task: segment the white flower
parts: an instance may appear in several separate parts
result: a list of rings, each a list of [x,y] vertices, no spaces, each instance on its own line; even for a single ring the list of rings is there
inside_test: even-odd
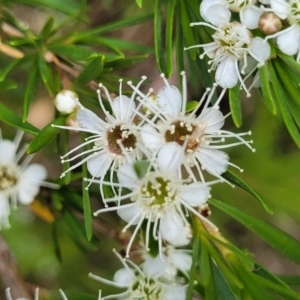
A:
[[[290,1],[282,0],[270,0],[271,8],[276,15],[282,19],[287,19],[290,26],[283,30],[271,35],[267,36],[264,40],[277,37],[277,44],[280,50],[284,53],[288,55],[293,55],[298,54],[296,59],[299,64],[300,62],[300,5],[299,0],[288,0]]]
[[[161,300],[186,300],[186,290],[187,286],[177,282],[174,278],[172,281],[166,282],[160,280],[159,275],[148,274],[145,270],[143,270],[129,260],[124,260],[116,252],[116,254],[122,263],[124,267],[115,273],[113,281],[108,280],[90,273],[89,277],[106,284],[116,287],[126,289],[124,292],[117,294],[106,296],[102,298],[103,300],[108,299],[131,300],[138,299]]]
[[[215,19],[216,21],[217,16],[220,16],[220,10],[222,10],[219,5],[222,5],[226,7],[230,10],[234,12],[239,12],[240,19],[241,23],[249,29],[254,29],[258,27],[258,23],[260,16],[264,11],[260,8],[255,6],[256,0],[202,0],[200,7],[200,14],[207,22],[214,23],[210,20]],[[227,16],[231,12],[226,12]]]
[[[6,288],[5,293],[7,300],[13,300],[10,292],[10,288]],[[38,298],[39,289],[37,288],[36,287],[35,292],[34,300],[38,300],[39,296]],[[28,300],[27,298],[19,297],[19,298],[14,299],[16,300]]]
[[[54,100],[54,103],[58,111],[63,114],[70,114],[76,111],[77,107],[77,105],[75,101],[73,100],[78,98],[78,95],[74,92],[70,90],[63,90],[57,94]]]
[[[177,276],[179,271],[184,274],[186,278],[189,278],[188,272],[189,272],[192,265],[192,258],[189,250],[177,249],[170,245],[166,246],[168,247],[164,247],[162,257],[158,256],[153,258],[148,254],[143,265],[143,269],[148,275],[153,276],[159,274],[160,278],[164,278],[167,280],[171,280]]]
[[[132,225],[136,226],[127,247],[126,256],[128,257],[131,246],[136,235],[141,226],[145,222],[146,229],[145,246],[149,248],[150,235],[158,242],[159,252],[162,256],[162,245],[163,239],[173,246],[180,246],[188,244],[192,236],[190,225],[186,217],[187,210],[200,218],[205,222],[211,223],[198,212],[197,208],[202,205],[208,200],[210,188],[207,183],[195,182],[189,184],[185,184],[188,180],[183,180],[174,175],[181,160],[177,157],[183,152],[179,150],[169,159],[168,167],[164,160],[159,158],[153,164],[149,164],[148,170],[143,177],[138,177],[134,164],[125,164],[120,167],[117,173],[119,183],[117,184],[107,182],[106,184],[119,187],[119,194],[112,198],[104,199],[104,203],[116,202],[116,206],[98,210],[94,215],[109,211],[116,211],[122,219],[128,223],[123,229],[123,232]],[[129,194],[121,195],[123,188],[130,190]]]
[[[105,107],[98,89],[98,96],[100,105],[106,117],[106,121],[103,120],[90,110],[85,108],[77,101],[80,108],[77,113],[77,120],[82,128],[78,128],[63,126],[58,127],[76,131],[82,131],[92,134],[85,142],[70,151],[62,157],[62,163],[68,161],[72,161],[82,156],[87,155],[87,156],[71,167],[62,174],[62,178],[68,172],[87,162],[87,166],[89,173],[94,177],[102,179],[111,167],[111,177],[114,170],[124,163],[132,161],[141,158],[142,154],[141,150],[142,146],[139,139],[138,125],[134,124],[135,119],[137,115],[137,110],[134,103],[135,93],[129,98],[121,93],[122,84],[120,79],[120,95],[112,99],[107,90],[102,84],[99,85],[104,91],[112,110],[112,115]],[[93,145],[92,149],[86,150],[68,159],[64,159],[79,149],[91,144]],[[142,82],[147,78],[143,77]]]
[[[149,109],[153,110],[160,121],[153,125],[147,124],[141,128],[141,137],[145,145],[156,154],[157,152],[162,166],[169,163],[170,159],[178,156],[175,152],[183,152],[182,159],[182,163],[191,178],[195,181],[198,181],[191,167],[195,167],[203,183],[205,180],[202,171],[203,169],[222,180],[221,174],[225,172],[230,164],[239,169],[239,168],[231,163],[227,154],[220,150],[238,145],[243,144],[255,151],[251,146],[252,141],[245,141],[242,136],[250,134],[250,132],[237,134],[221,129],[223,127],[225,118],[219,109],[219,104],[225,92],[223,91],[213,106],[209,107],[212,98],[216,88],[216,86],[206,91],[198,104],[191,113],[186,114],[185,111],[187,100],[187,86],[185,74],[182,72],[183,82],[183,94],[174,86],[170,85],[162,75],[166,86],[157,92],[157,105],[149,104]],[[236,138],[239,142],[225,144],[226,140],[232,138]],[[147,97],[144,97],[145,104],[148,103]],[[178,171],[181,177],[181,167]],[[130,86],[135,90],[138,90],[132,85]],[[199,114],[199,108],[203,108]],[[141,98],[143,98],[141,92],[140,93]]]
[[[20,165],[19,162],[26,150],[26,147],[17,152],[18,147],[23,133],[19,132],[16,136],[15,141],[3,140],[0,136],[0,229],[3,227],[9,227],[8,217],[10,213],[10,199],[14,209],[17,205],[17,202],[28,205],[33,201],[35,196],[38,194],[40,186],[57,187],[54,185],[43,180],[47,177],[47,172],[44,166],[35,163],[28,165],[32,157],[33,156],[28,156]]]
[[[213,11],[212,15],[208,14],[208,18],[211,24],[203,22],[191,23],[191,26],[198,25],[204,25],[212,28],[216,31],[212,36],[214,41],[208,44],[196,45],[186,48],[185,50],[202,47],[204,49],[204,53],[199,57],[202,58],[206,55],[211,59],[208,63],[212,65],[209,71],[216,69],[215,80],[222,88],[233,88],[239,81],[249,97],[250,95],[245,85],[240,73],[244,74],[244,71],[247,66],[247,60],[248,56],[252,56],[257,61],[257,65],[253,69],[251,73],[255,71],[257,67],[259,67],[263,65],[270,55],[270,47],[268,43],[265,43],[263,39],[259,37],[253,37],[250,31],[241,24],[237,22],[230,22],[231,13],[224,5],[216,4],[209,7],[208,11]],[[238,64],[241,60],[244,64],[241,71],[239,69]]]

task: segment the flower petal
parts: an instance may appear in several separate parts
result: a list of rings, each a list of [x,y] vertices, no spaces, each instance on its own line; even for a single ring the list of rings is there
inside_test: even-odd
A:
[[[172,286],[168,285],[164,286],[163,292],[162,299],[167,300],[185,300],[186,298],[186,293],[187,285],[182,286],[178,285],[172,284]]]
[[[90,110],[85,108],[82,108],[78,110],[76,117],[79,124],[82,128],[89,129],[102,132],[106,125],[106,123],[102,120],[94,113]]]
[[[8,218],[10,214],[10,210],[8,197],[5,195],[0,195],[0,230],[3,228],[7,228],[9,227],[9,223]]]
[[[103,152],[99,154],[94,154],[90,155],[90,157],[87,161],[87,168],[90,174],[95,177],[103,177],[109,168],[112,162],[107,153]]]
[[[131,99],[124,95],[122,95],[113,99],[112,104],[112,108],[115,118],[120,121],[129,121],[129,120],[134,112],[135,110],[135,103]]]
[[[226,24],[230,22],[231,14],[230,10],[223,5],[219,4],[213,4],[215,5],[211,5],[206,11],[205,17],[207,21],[216,26],[217,27],[222,26],[220,25]]]
[[[286,0],[269,0],[270,4],[273,11],[278,17],[282,19],[286,19],[288,17],[289,11],[289,5]]]
[[[157,95],[157,102],[163,113],[167,114],[168,116],[172,118],[178,116],[180,113],[182,105],[182,97],[180,92],[177,87],[170,85],[171,86],[166,86],[159,90],[159,91]]]
[[[164,270],[167,268],[168,262],[167,262],[165,257],[163,257],[163,261],[160,256],[158,256],[155,258],[148,256],[145,261],[143,265],[143,270],[147,276],[151,277],[156,276],[163,274]]]
[[[223,127],[225,120],[225,119],[222,113],[219,109],[213,108],[208,108],[204,110],[203,110],[200,115],[197,119],[199,121],[204,122],[206,123],[206,127],[205,132],[210,132],[221,129]]]
[[[202,148],[197,151],[196,156],[204,169],[212,175],[219,176],[227,170],[228,166],[229,157],[228,156],[225,152],[219,150],[204,148]]]
[[[15,162],[16,146],[14,143],[14,142],[7,140],[1,140],[0,143],[0,162],[3,163],[13,163]]]
[[[142,213],[140,209],[137,205],[133,205],[129,207],[123,207],[121,206],[117,211],[118,214],[124,221],[133,225],[137,225],[139,222],[142,216]]]
[[[236,67],[237,61],[236,59],[229,57],[220,62],[220,63],[217,68],[215,76],[216,83],[222,87],[225,88],[231,88],[235,86],[238,82],[238,76]]]
[[[42,181],[46,178],[47,174],[45,167],[39,164],[30,164],[21,175],[20,178],[18,185],[18,198],[19,202],[26,205],[30,204],[38,193],[40,188],[41,182]]]
[[[251,42],[250,49],[250,56],[251,54],[253,58],[258,59],[258,62],[263,63],[269,58],[271,52],[270,47],[270,45],[261,38],[259,37],[254,37]]]
[[[158,165],[160,170],[167,173],[177,173],[183,161],[184,156],[183,149],[178,143],[174,142],[169,142],[162,146],[158,153],[157,159]]]
[[[193,182],[192,184],[186,185],[183,186],[179,197],[180,197],[181,201],[183,201],[188,204],[188,205],[193,207],[202,205],[203,204],[207,201],[210,195],[210,189],[206,184],[199,182]]]
[[[186,272],[187,272],[190,270],[192,263],[192,256],[187,253],[181,250],[173,250],[169,256],[169,260],[171,260],[173,265],[179,270]]]
[[[300,45],[300,31],[299,26],[295,24],[294,26],[287,31],[281,33],[277,38],[277,43],[280,50],[284,53],[288,55],[294,55],[299,51]]]
[[[184,221],[178,213],[174,210],[171,210],[167,212],[161,217],[160,226],[161,237],[167,241],[169,243],[174,246],[180,246],[187,245],[190,241],[191,237],[192,237],[190,228],[188,224],[184,222]]]
[[[254,6],[250,6],[250,7],[244,9],[240,11],[240,15],[241,23],[247,27],[249,29],[254,29],[258,28],[258,25],[259,19],[263,12],[263,10],[259,9],[260,8]]]
[[[123,268],[116,271],[116,273],[114,275],[113,281],[125,287],[129,286],[133,283],[136,278],[132,269],[128,268]]]
[[[140,136],[143,143],[146,147],[147,149],[154,150],[158,149],[164,142],[163,139],[162,135],[152,126],[148,124],[145,124],[140,130]]]
[[[136,172],[135,172],[133,164],[124,164],[120,166],[117,172],[117,175],[119,183],[123,186],[127,187],[131,189],[138,184],[139,180],[139,179]]]
[[[200,14],[203,18],[205,21],[209,21],[206,18],[207,10],[213,5],[218,4],[222,4],[222,0],[203,0],[200,5]]]

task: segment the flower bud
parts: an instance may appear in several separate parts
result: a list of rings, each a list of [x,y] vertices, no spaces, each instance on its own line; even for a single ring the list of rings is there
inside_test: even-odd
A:
[[[270,35],[275,33],[281,30],[282,26],[282,23],[279,17],[273,13],[271,12],[267,12],[269,13],[263,13],[260,18],[259,21],[258,25],[259,29],[267,35]]]
[[[74,92],[70,90],[63,90],[57,94],[55,98],[54,103],[58,111],[63,114],[68,114],[72,113],[77,109],[77,105],[75,101],[73,100],[78,99],[78,95]]]

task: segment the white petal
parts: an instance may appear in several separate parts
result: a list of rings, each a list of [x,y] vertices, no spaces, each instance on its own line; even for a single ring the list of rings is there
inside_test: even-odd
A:
[[[125,222],[130,223],[133,225],[137,225],[140,220],[142,216],[142,213],[140,209],[137,205],[132,205],[134,206],[126,207],[120,207],[117,211],[118,214]],[[136,216],[139,215],[138,217]],[[133,220],[134,218],[134,222]]]
[[[2,140],[0,143],[0,162],[5,163],[14,163],[15,159],[16,151],[16,146],[12,141],[6,140]]]
[[[265,4],[270,4],[270,0],[259,0],[260,3]]]
[[[133,270],[132,270],[128,268],[123,268],[116,271],[116,273],[114,275],[113,281],[123,286],[128,286],[132,284],[136,278],[134,274]]]
[[[219,46],[217,43],[211,43],[213,44],[204,45],[203,48],[205,54],[210,58],[214,58],[216,54],[216,50],[220,47]]]
[[[201,164],[206,170],[208,172],[213,175],[218,176],[219,176],[227,170],[228,166],[229,157],[228,156],[225,152],[218,150],[212,149],[200,148],[196,155],[197,158]]]
[[[158,153],[157,159],[158,165],[160,170],[167,173],[176,173],[179,169],[182,163],[184,156],[183,149],[180,145],[175,142],[169,142],[162,146]]]
[[[9,201],[7,196],[3,195],[0,194],[0,229],[9,227],[8,217],[10,214]]]
[[[202,122],[206,122],[206,127],[205,131],[209,131],[210,132],[221,129],[223,127],[225,120],[225,119],[222,113],[219,109],[213,108],[208,108],[203,111],[202,111],[200,115],[197,119]]]
[[[227,58],[225,59],[218,65],[215,76],[216,82],[219,85],[224,88],[231,88],[235,86],[238,82],[238,76],[236,68],[237,60],[233,58]]]
[[[177,286],[171,285],[173,286],[165,286],[164,290],[163,291],[163,295],[162,299],[167,300],[185,300],[186,298],[186,290],[187,286]]]
[[[143,270],[147,276],[152,277],[156,275],[156,276],[162,274],[166,268],[168,264],[165,257],[163,257],[163,262],[162,259],[161,260],[160,256],[158,256],[155,258],[148,256],[145,261],[143,265]]]
[[[206,18],[207,11],[212,5],[217,4],[222,4],[222,0],[203,0],[200,5],[200,15],[202,16],[205,21],[209,21]]]
[[[141,129],[140,136],[143,143],[146,147],[148,149],[153,150],[151,151],[158,149],[163,143],[163,138],[161,134],[152,126],[148,124],[145,124]]]
[[[170,210],[163,215],[160,222],[160,230],[162,238],[166,240],[169,243],[174,246],[180,246],[187,245],[190,241],[191,237],[191,233],[190,229],[187,225],[182,219],[180,215],[174,210]]]
[[[170,85],[172,86],[166,86],[159,90],[158,94],[157,95],[157,102],[163,113],[165,113],[170,117],[172,118],[178,116],[180,113],[182,105],[182,97],[180,92],[177,87]]]
[[[300,45],[300,29],[298,25],[294,25],[293,28],[281,34],[277,37],[277,43],[280,50],[284,53],[288,55],[294,55],[299,51]]]
[[[254,56],[255,59],[259,59],[258,61],[262,63],[266,61],[269,58],[270,54],[270,48],[269,44],[259,37],[256,37],[252,39],[250,47],[250,55],[254,54],[255,58]]]
[[[125,187],[132,188],[132,187],[137,185],[139,181],[139,179],[136,172],[135,172],[133,164],[124,164],[120,166],[117,172],[117,175],[119,183]]]
[[[289,7],[288,3],[284,0],[270,0],[270,4],[273,11],[278,17],[282,19],[286,19],[289,13]]]
[[[193,207],[202,205],[203,204],[208,200],[210,193],[210,189],[206,184],[199,182],[194,182],[188,185],[184,185],[180,194],[180,199],[189,205]]]
[[[43,165],[39,164],[31,164],[23,171],[22,176],[22,178],[26,179],[26,181],[32,181],[36,182],[45,180],[47,176],[47,171],[45,167]]]
[[[231,14],[230,10],[223,5],[219,4],[216,4],[211,6],[207,9],[205,17],[207,21],[216,26],[217,27],[222,26],[220,25],[226,24],[230,22]]]
[[[241,23],[247,27],[249,29],[254,29],[258,28],[258,25],[259,19],[263,12],[263,10],[261,10],[254,6],[247,8],[241,10],[240,15]]]
[[[102,120],[94,113],[90,110],[85,108],[83,109],[79,109],[76,116],[77,120],[79,124],[82,128],[89,129],[102,132],[105,127],[106,123]]]
[[[192,258],[189,254],[179,250],[173,250],[170,258],[172,259],[172,264],[174,264],[177,269],[182,271],[186,271],[186,272],[190,270],[192,263]]]
[[[90,174],[94,177],[100,177],[104,176],[112,162],[109,158],[107,153],[103,153],[95,155],[93,153],[90,158],[87,162],[87,168]]]
[[[135,110],[135,103],[131,99],[124,95],[122,95],[113,99],[112,105],[113,113],[117,120],[124,121],[128,121],[134,112]]]

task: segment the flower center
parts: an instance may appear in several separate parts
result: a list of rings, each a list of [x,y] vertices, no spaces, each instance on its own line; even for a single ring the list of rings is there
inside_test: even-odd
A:
[[[290,24],[295,24],[296,22],[299,26],[300,24],[300,5],[299,0],[291,0],[289,4],[290,4],[290,12],[288,16],[288,20]]]
[[[219,30],[214,33],[213,37],[215,41],[219,44],[219,48],[216,54],[215,60],[218,58],[222,58],[222,56],[230,56],[235,58],[240,59],[244,58],[248,53],[251,40],[251,35],[250,31],[240,24],[241,23],[233,22],[222,26]]]
[[[162,299],[162,289],[160,285],[156,280],[149,278],[142,278],[138,280],[131,286],[131,288],[129,292],[128,299],[134,299],[153,300],[157,300]]]
[[[247,7],[255,4],[256,2],[256,0],[224,0],[224,4],[231,10],[237,12],[241,10],[239,9],[243,9]]]
[[[202,122],[196,125],[192,124],[188,122],[180,121],[176,121],[178,122],[174,122],[171,126],[171,130],[167,130],[165,134],[165,138],[166,142],[176,142],[180,145],[183,146],[185,142],[186,139],[188,139],[186,147],[186,152],[189,153],[193,152],[196,148],[200,145],[202,137],[204,136],[204,132],[206,128],[206,123]]]
[[[19,177],[19,171],[17,167],[13,165],[1,165],[0,163],[0,192],[2,191],[6,191],[10,189],[16,185],[18,181]]]
[[[107,137],[108,147],[109,151],[117,155],[122,155],[124,150],[131,152],[136,148],[136,136],[130,132],[126,125],[119,125],[111,128],[107,131]]]
[[[174,202],[176,198],[176,189],[174,185],[172,185],[171,181],[167,179],[161,177],[151,176],[150,174],[150,178],[142,185],[141,192],[142,197],[146,204],[148,206],[152,208],[161,208],[170,207]]]

